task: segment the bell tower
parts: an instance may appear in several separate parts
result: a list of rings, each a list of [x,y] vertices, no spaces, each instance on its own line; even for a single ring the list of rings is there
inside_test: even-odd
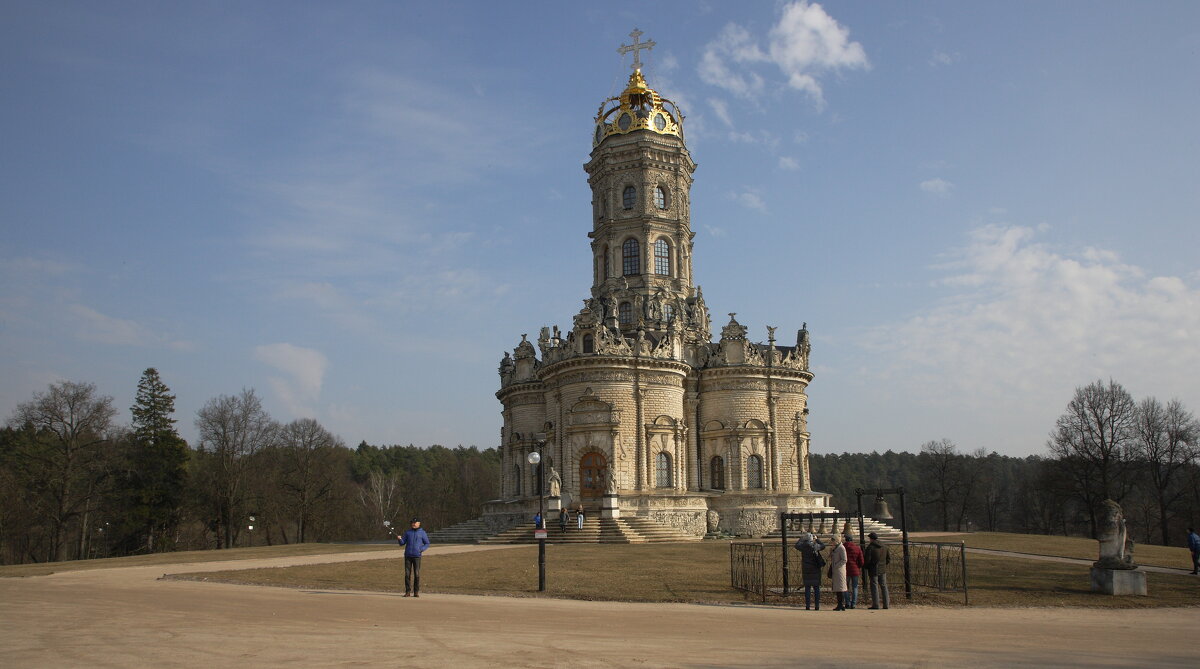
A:
[[[584,166],[592,193],[593,228],[589,234],[593,258],[592,296],[604,305],[606,324],[630,335],[639,330],[654,333],[666,332],[689,308],[697,296],[693,281],[692,264],[693,233],[690,227],[690,190],[696,166],[684,142],[682,116],[675,104],[649,87],[640,70],[640,59],[635,57],[634,69],[622,94],[604,101],[596,114],[591,158]]]

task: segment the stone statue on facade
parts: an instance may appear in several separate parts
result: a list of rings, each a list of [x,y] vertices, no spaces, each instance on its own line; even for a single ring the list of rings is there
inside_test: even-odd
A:
[[[1123,513],[1119,504],[1112,500],[1105,500],[1102,505],[1102,514],[1098,526],[1099,558],[1093,565],[1099,568],[1128,570],[1138,567],[1133,561],[1133,541],[1129,538]]]
[[[607,471],[606,492],[611,495],[617,495],[618,485],[616,472],[614,467],[609,467]]]
[[[552,497],[561,497],[561,485],[562,481],[560,475],[553,466],[550,467],[549,488],[549,495]]]
[[[720,516],[717,511],[711,509],[706,512],[706,519],[707,531],[710,533],[716,533],[719,527]]]

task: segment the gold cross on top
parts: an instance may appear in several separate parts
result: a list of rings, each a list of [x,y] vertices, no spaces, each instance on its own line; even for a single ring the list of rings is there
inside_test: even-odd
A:
[[[634,53],[633,61],[631,68],[639,71],[643,65],[640,59],[640,50],[644,49],[650,50],[657,44],[653,41],[639,42],[639,39],[643,32],[636,28],[629,34],[633,39],[633,45],[627,45],[622,44],[617,51],[623,55],[631,51]]]

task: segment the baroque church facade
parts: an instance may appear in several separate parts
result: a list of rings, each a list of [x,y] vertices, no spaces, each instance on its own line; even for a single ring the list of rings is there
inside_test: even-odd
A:
[[[810,343],[806,326],[798,330],[793,345],[778,344],[774,327],[767,327],[767,344],[752,343],[732,312],[714,344],[709,311],[694,274],[690,195],[695,165],[684,140],[683,117],[676,106],[647,85],[635,54],[635,70],[622,94],[603,102],[596,117],[591,158],[584,166],[592,194],[592,221],[588,234],[593,259],[591,292],[566,331],[543,326],[535,342],[523,335],[512,353],[505,353],[499,367],[503,425],[501,432],[501,498],[486,504],[484,519],[495,528],[526,522],[538,505],[537,466],[527,462],[533,450],[542,455],[545,494],[553,494],[553,505],[597,512],[606,496],[623,517],[641,516],[697,536],[716,529],[731,534],[760,536],[777,527],[779,512],[830,511],[828,495],[811,491],[808,461],[810,437],[807,426]]]

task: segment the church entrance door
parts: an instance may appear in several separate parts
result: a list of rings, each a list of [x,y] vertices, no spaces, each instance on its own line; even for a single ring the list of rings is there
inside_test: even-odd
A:
[[[607,463],[605,458],[601,453],[592,452],[583,456],[580,463],[581,496],[585,498],[597,498],[602,496],[605,491],[607,476]]]

